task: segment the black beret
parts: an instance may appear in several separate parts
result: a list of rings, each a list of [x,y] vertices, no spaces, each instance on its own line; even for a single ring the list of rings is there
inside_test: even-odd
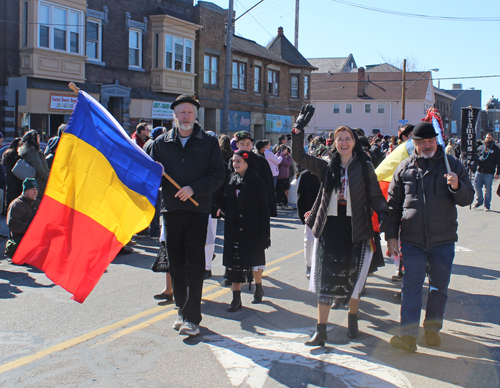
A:
[[[195,106],[199,109],[200,107],[200,105],[197,99],[196,100],[194,95],[181,95],[171,104],[170,108],[173,110],[175,106],[176,106],[182,103],[190,103]]]

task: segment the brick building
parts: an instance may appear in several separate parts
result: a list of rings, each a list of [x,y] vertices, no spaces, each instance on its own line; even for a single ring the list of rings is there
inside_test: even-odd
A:
[[[253,41],[234,35],[232,49],[232,71],[229,113],[229,131],[248,130],[258,139],[269,138],[273,141],[279,136],[280,132],[289,133],[302,104],[309,102],[310,73],[315,69],[295,48],[287,39],[280,26],[277,37],[266,48]],[[198,1],[194,14],[194,21],[204,27],[197,31],[195,63],[197,95],[201,104],[199,120],[203,128],[219,133],[221,126],[226,52],[224,24],[227,18],[227,11],[209,2]]]
[[[2,129],[9,137],[14,135],[13,107],[7,103],[9,89],[8,84],[20,84],[21,94],[26,94],[26,103],[19,106],[19,132],[31,128],[39,130],[45,136],[54,135],[59,125],[69,119],[76,96],[68,88],[68,82],[75,82],[81,89],[90,93],[104,105],[127,130],[132,131],[137,123],[145,121],[153,125],[167,125],[173,115],[168,105],[181,93],[194,93],[194,59],[195,31],[201,27],[193,23],[193,0],[128,0],[114,1],[92,0],[18,0],[2,2],[4,14],[11,20],[17,20],[18,24],[2,23],[1,53],[6,53],[0,62],[1,112]]]
[[[152,127],[161,125],[169,127],[173,116],[170,105],[179,94],[197,94],[203,107],[200,112],[200,122],[207,130],[220,131],[225,65],[225,23],[227,11],[211,3],[199,1],[196,8],[191,0],[13,0],[1,2],[0,8],[9,20],[17,23],[1,23],[0,51],[3,55],[0,61],[0,106],[1,130],[9,137],[14,136],[14,117],[13,96],[17,90],[20,96],[18,130],[20,134],[30,128],[40,131],[44,138],[55,135],[59,125],[68,120],[77,97],[67,86],[72,82],[101,102],[130,133],[139,122],[148,122]],[[280,29],[278,35],[267,48],[244,38],[234,37],[232,89],[230,100],[231,130],[248,129],[259,138],[266,137],[268,133],[289,132],[302,104],[309,99],[310,72],[315,69],[290,43]]]

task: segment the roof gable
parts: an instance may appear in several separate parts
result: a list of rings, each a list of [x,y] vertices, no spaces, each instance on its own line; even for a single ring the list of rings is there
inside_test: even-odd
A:
[[[289,63],[278,56],[273,52],[255,42],[251,40],[236,36],[233,37],[232,50],[234,52],[238,52],[250,55],[269,60],[276,62],[285,64],[290,65]]]
[[[284,36],[282,26],[278,30],[278,35],[271,41],[267,47],[267,49],[271,51],[286,61],[294,65],[303,67],[314,68],[314,66],[309,63],[296,48],[292,45],[288,39]]]

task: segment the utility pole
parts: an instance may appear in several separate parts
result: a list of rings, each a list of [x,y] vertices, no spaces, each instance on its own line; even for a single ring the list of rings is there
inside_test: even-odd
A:
[[[225,81],[224,84],[223,109],[221,128],[221,134],[227,134],[229,129],[229,105],[231,84],[232,66],[232,52],[233,30],[233,14],[234,0],[229,0],[229,5],[227,21],[226,49]]]
[[[299,0],[296,0],[295,19],[295,34],[294,45],[297,50],[298,50],[298,40],[299,22]]]
[[[402,80],[402,107],[401,120],[405,120],[405,98],[406,86],[405,82],[406,72],[406,59],[404,59],[403,69]]]

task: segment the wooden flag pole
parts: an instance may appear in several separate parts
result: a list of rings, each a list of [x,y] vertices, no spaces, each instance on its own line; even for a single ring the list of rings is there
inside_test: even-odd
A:
[[[181,188],[168,174],[164,173],[163,172],[163,176],[173,184],[176,188],[180,190]],[[76,93],[79,93],[80,89],[75,85],[76,84],[72,82],[67,86]],[[189,200],[196,206],[199,206],[199,203],[192,198],[190,196]]]
[[[176,188],[180,190],[181,188],[169,175],[164,172],[163,171],[163,176],[173,184]],[[195,206],[199,206],[199,203],[192,198],[190,196],[189,199]]]
[[[78,94],[80,90],[75,84],[76,83],[72,82],[68,84],[68,87],[74,92]]]

